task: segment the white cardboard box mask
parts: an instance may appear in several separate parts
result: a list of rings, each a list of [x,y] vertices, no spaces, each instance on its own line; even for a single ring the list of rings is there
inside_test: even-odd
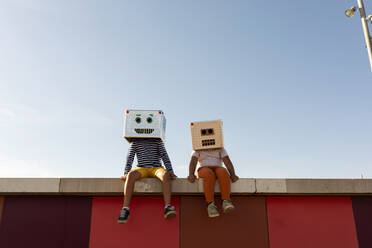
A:
[[[224,147],[223,139],[222,124],[222,120],[214,120],[216,121],[193,122],[190,124],[191,130],[192,142],[193,150],[200,150],[220,148]]]
[[[165,141],[166,120],[163,112],[159,110],[127,110],[126,112],[124,126],[124,138],[130,142],[132,138],[159,138]]]

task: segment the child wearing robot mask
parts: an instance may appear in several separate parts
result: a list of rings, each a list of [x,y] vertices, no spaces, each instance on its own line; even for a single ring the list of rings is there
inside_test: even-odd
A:
[[[222,125],[222,121],[218,120],[217,121],[199,122],[191,123],[191,130],[193,150],[189,167],[189,174],[188,179],[192,184],[196,178],[194,174],[198,161],[200,166],[197,171],[197,177],[203,179],[204,192],[207,205],[207,210],[209,217],[216,217],[220,215],[214,202],[214,190],[216,178],[217,178],[220,186],[223,213],[227,213],[233,211],[235,208],[231,201],[230,194],[230,180],[235,183],[239,178],[236,174],[232,163],[225,149],[223,144]],[[222,162],[226,165],[227,170],[222,166]]]
[[[177,178],[173,171],[171,163],[163,143],[165,135],[166,120],[162,111],[127,110],[125,119],[124,136],[130,144],[124,174],[121,179],[125,181],[124,190],[124,203],[118,219],[118,224],[126,223],[130,217],[129,206],[134,188],[135,181],[142,178],[152,177],[157,178],[162,181],[163,194],[165,205],[164,218],[169,219],[174,218],[177,214],[175,208],[170,205],[171,195],[171,187],[170,189],[171,180]],[[131,169],[135,155],[137,155],[138,165],[135,169]],[[161,159],[166,167],[165,170],[161,164]]]

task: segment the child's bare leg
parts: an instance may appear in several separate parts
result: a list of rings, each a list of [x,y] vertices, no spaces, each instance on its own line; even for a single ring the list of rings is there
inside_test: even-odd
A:
[[[155,175],[158,179],[162,181],[163,195],[165,205],[164,218],[169,219],[171,219],[177,216],[177,213],[174,207],[170,205],[171,201],[171,178],[170,173],[165,170],[158,170]]]
[[[165,205],[170,205],[171,199],[171,179],[168,171],[162,170],[163,171],[159,171],[156,175],[157,178],[162,181],[162,185],[163,195]]]
[[[125,183],[124,190],[124,203],[123,207],[129,207],[130,201],[131,200],[134,188],[135,182],[137,180],[141,177],[141,174],[137,171],[132,171],[128,173]]]

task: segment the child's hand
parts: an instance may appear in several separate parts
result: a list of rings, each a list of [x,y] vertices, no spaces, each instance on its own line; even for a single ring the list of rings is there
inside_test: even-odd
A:
[[[234,183],[235,182],[240,179],[239,178],[239,177],[235,175],[231,175],[230,177],[232,182]]]
[[[174,173],[170,173],[170,177],[172,181],[173,180],[177,178],[178,178]]]
[[[120,179],[124,181],[125,183],[127,175],[126,173],[125,175],[121,176],[121,178]]]
[[[188,177],[188,181],[192,183],[194,183],[196,179],[195,175],[189,175]]]

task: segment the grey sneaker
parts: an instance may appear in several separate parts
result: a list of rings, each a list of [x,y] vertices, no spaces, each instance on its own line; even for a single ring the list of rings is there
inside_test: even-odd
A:
[[[222,207],[224,213],[228,213],[232,212],[235,208],[231,201],[227,200],[223,200]]]
[[[164,218],[169,219],[171,219],[177,216],[177,213],[174,207],[169,205],[169,206],[166,207],[164,213]]]
[[[130,215],[130,213],[128,209],[124,209],[124,207],[120,212],[120,214],[118,218],[118,223],[121,224],[127,223],[129,219]]]
[[[219,213],[215,204],[213,202],[211,203],[207,206],[208,216],[212,218],[214,217],[218,217],[219,215]]]

